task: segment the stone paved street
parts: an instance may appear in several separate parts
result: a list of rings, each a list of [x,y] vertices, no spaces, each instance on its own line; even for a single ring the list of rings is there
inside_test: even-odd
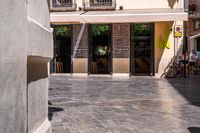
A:
[[[49,99],[49,119],[52,121],[53,133],[200,133],[200,78],[180,79],[163,79],[147,77],[116,78],[106,77],[82,77],[60,76],[50,76]]]

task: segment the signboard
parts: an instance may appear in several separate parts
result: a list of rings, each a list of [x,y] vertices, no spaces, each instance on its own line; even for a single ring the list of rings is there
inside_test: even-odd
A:
[[[174,31],[174,37],[179,38],[177,37],[182,37],[183,31],[182,26],[180,25],[176,25]]]
[[[114,58],[128,58],[129,56],[129,48],[127,47],[114,47],[113,54]]]

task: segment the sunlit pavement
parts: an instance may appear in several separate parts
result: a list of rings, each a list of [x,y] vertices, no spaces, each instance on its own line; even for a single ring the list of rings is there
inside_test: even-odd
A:
[[[53,129],[53,133],[200,133],[200,78],[196,77],[185,79],[163,79],[147,77],[116,78],[106,77],[82,77],[60,76],[54,76],[56,75],[50,77],[49,97],[49,108],[49,118],[51,121]]]

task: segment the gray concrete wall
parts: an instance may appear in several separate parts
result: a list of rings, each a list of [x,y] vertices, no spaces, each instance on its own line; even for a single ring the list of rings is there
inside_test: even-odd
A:
[[[1,5],[0,12],[0,133],[26,133],[26,117],[27,119],[26,110],[26,95],[27,81],[26,76],[27,70],[26,72],[27,50],[27,17],[26,0],[0,0]]]
[[[48,112],[48,64],[49,60],[53,55],[53,41],[52,34],[50,30],[50,26],[49,21],[50,18],[49,13],[48,4],[47,0],[39,0],[35,1],[31,0],[28,0],[28,38],[29,36],[28,43],[28,54],[27,67],[28,89],[28,132],[31,133],[46,133],[49,131],[50,127],[49,121],[47,120]]]
[[[1,5],[0,12],[0,26],[1,24],[0,33],[0,102],[0,133],[47,133],[51,132],[51,126],[47,118],[48,112],[48,101],[47,103],[48,95],[48,63],[51,57],[52,58],[53,43],[52,35],[50,30],[49,21],[49,14],[47,0],[40,0],[34,1],[30,0],[24,1],[26,0],[0,0]]]
[[[27,0],[28,6],[28,16],[32,18],[34,18],[34,20],[35,20],[40,24],[48,28],[50,27],[49,22],[50,14],[49,16],[48,1],[46,0]]]
[[[45,122],[49,123],[46,120],[48,113],[48,109],[47,111],[48,105],[48,89],[45,88],[48,88],[48,74],[47,63],[45,62],[32,62],[32,59],[28,59],[27,69],[28,83],[28,129],[29,133],[39,133],[35,131]],[[48,132],[46,130],[50,128],[51,127],[42,127],[44,128],[44,133]]]

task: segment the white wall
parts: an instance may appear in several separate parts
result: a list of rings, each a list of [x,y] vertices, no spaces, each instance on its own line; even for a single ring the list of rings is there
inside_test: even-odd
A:
[[[190,42],[189,43],[189,48],[190,46],[189,51],[190,49],[189,53],[190,51],[191,53],[194,48],[196,51],[197,47],[197,40],[198,39],[194,38],[189,40]]]
[[[28,38],[29,36],[28,43],[28,52],[27,67],[28,89],[28,132],[31,133],[38,133],[40,132],[45,133],[49,133],[51,129],[49,121],[47,120],[48,112],[48,63],[50,59],[53,55],[53,41],[52,34],[50,28],[50,22],[49,24],[50,18],[49,11],[48,7],[47,0],[38,0],[34,1],[32,0],[28,0]],[[42,131],[38,131],[38,129],[42,129]],[[44,127],[43,125],[49,125]]]
[[[116,0],[117,5],[117,9],[119,9],[119,5],[120,7],[121,5],[125,8],[123,9],[137,9],[154,8],[173,8],[171,7],[176,8],[183,8],[184,6],[184,0],[179,0],[177,3],[177,0]],[[81,6],[82,7],[83,0],[76,0],[78,6],[77,7]]]
[[[178,4],[176,1],[177,0],[116,0],[117,4],[117,9],[120,9],[118,8],[121,4],[124,8],[125,9],[139,9],[154,8],[172,8],[170,7],[177,8],[182,8],[183,6],[183,0],[179,0]]]
[[[26,133],[26,117],[27,119],[26,110],[26,97],[27,81],[26,77],[27,71],[26,69],[27,59],[27,15],[26,0],[15,0],[15,3],[11,0],[1,0],[0,17],[0,133]]]

